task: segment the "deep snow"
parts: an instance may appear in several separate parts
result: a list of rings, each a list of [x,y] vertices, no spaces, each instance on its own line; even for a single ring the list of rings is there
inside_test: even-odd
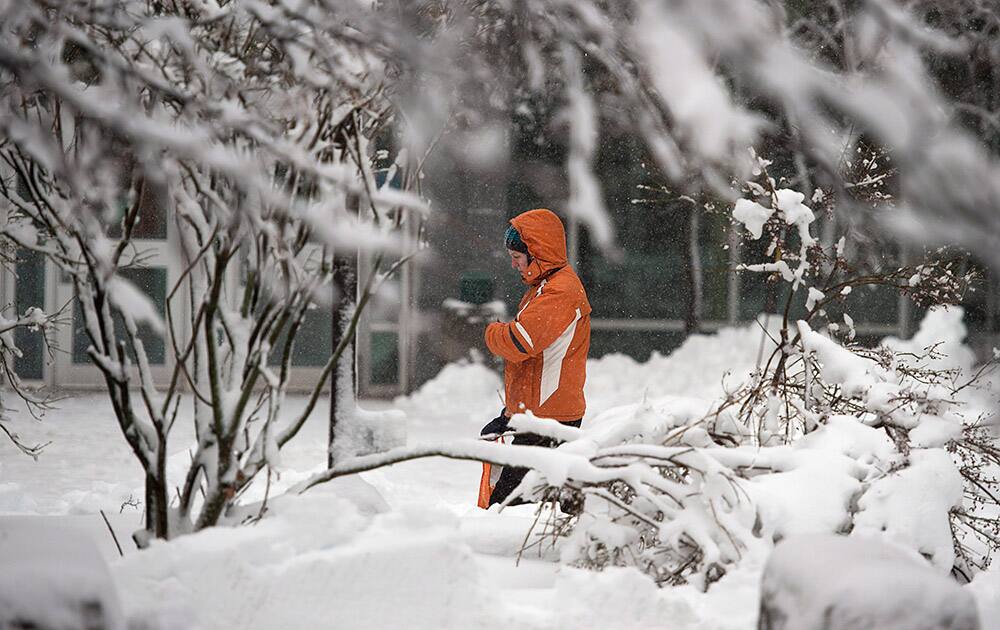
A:
[[[761,574],[768,548],[754,549],[740,565],[704,594],[690,586],[661,589],[633,568],[594,573],[557,564],[559,549],[534,547],[518,560],[518,552],[535,517],[532,505],[487,512],[475,507],[480,464],[438,458],[413,461],[328,483],[297,497],[273,498],[319,469],[325,460],[326,407],[317,408],[300,435],[283,450],[280,477],[273,482],[268,514],[255,525],[214,529],[137,552],[127,535],[141,524],[140,509],[122,504],[141,497],[141,474],[116,426],[103,395],[70,398],[36,426],[20,418],[21,431],[33,439],[53,442],[36,463],[0,441],[0,523],[43,519],[76,528],[93,538],[109,563],[127,616],[149,628],[429,628],[452,627],[509,628],[689,628],[748,629],[755,627]],[[760,328],[752,326],[691,338],[670,357],[655,355],[643,363],[615,354],[589,364],[587,421],[615,416],[645,400],[682,408],[699,398],[712,398],[751,371],[761,350]],[[864,478],[857,461],[874,468],[886,454],[886,443],[866,426],[836,421],[807,442],[773,455],[788,470],[753,489],[789,533],[835,530],[844,498]],[[407,444],[471,438],[498,411],[499,376],[480,364],[452,364],[414,395],[391,402],[362,402],[369,409],[395,408],[406,415]],[[966,587],[977,599],[985,628],[999,627],[998,571],[993,569]],[[179,420],[171,439],[171,468],[181,470],[193,440],[190,423]],[[830,486],[828,507],[779,514],[814,484]],[[121,559],[98,511],[106,512],[127,555]],[[292,397],[285,412],[290,417],[305,401]],[[263,497],[263,484],[249,492],[248,501]]]

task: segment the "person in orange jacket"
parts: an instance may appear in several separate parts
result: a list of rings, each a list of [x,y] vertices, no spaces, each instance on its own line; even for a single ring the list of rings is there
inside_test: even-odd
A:
[[[485,329],[485,341],[490,351],[504,359],[505,407],[499,416],[483,428],[482,435],[500,434],[507,430],[507,423],[512,414],[530,411],[536,416],[579,427],[586,409],[584,390],[587,357],[590,343],[590,306],[584,287],[568,262],[563,224],[554,213],[546,209],[533,209],[512,218],[505,234],[505,245],[511,259],[511,264],[528,286],[513,321],[507,323],[493,322]],[[505,466],[489,496],[489,505],[503,502],[522,480],[527,469]],[[554,440],[532,434],[522,434],[514,437],[514,445],[555,446]],[[510,504],[520,503],[516,498]]]

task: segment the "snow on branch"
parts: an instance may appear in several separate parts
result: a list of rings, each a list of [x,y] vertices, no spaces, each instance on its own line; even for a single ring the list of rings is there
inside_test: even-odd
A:
[[[156,333],[163,335],[165,331],[165,324],[150,297],[139,289],[132,283],[120,276],[116,276],[109,281],[107,289],[109,295],[117,308],[121,311],[127,313],[135,322],[148,324]]]

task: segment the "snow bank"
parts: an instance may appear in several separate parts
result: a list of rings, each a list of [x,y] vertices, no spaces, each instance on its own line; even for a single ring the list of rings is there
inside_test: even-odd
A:
[[[975,597],[980,617],[984,630],[993,630],[1000,625],[1000,566],[995,564],[992,568],[977,575],[970,584],[966,585],[965,590]]]
[[[90,514],[102,509],[111,513],[117,513],[121,511],[123,503],[127,502],[131,496],[133,500],[142,494],[140,489],[125,483],[98,481],[94,481],[89,489],[69,491],[64,496],[69,514]],[[185,452],[186,463],[190,464],[190,458]]]
[[[94,628],[117,630],[126,628],[116,590],[107,566],[93,542],[77,530],[37,519],[0,518],[0,628],[49,628],[65,630],[83,630]]]
[[[885,338],[881,343],[898,353],[922,354],[933,345],[936,352],[942,354],[939,358],[922,360],[919,364],[930,369],[960,369],[968,373],[975,361],[975,353],[964,343],[967,336],[967,328],[963,322],[964,308],[957,306],[931,308],[921,322],[917,331],[910,339],[904,340],[891,336]]]
[[[407,412],[412,419],[411,424],[434,423],[437,417],[461,410],[469,415],[471,425],[478,423],[477,429],[496,416],[503,407],[503,384],[501,376],[486,365],[476,362],[460,361],[445,366],[435,377],[425,383],[414,393],[405,397],[397,397],[394,401],[394,406]]]
[[[761,617],[758,627],[764,630],[845,630],[861,628],[877,628],[881,630],[975,630],[979,629],[978,616],[972,596],[948,577],[939,573],[905,551],[874,539],[827,536],[796,536],[778,545],[767,564],[762,583]]]
[[[694,628],[700,619],[687,602],[659,589],[651,579],[634,568],[613,567],[597,573],[580,569],[563,569],[558,576],[555,585],[555,628],[619,628],[623,630],[664,627],[677,628]]]
[[[38,509],[37,501],[23,490],[20,484],[12,482],[2,482],[0,485],[0,514],[32,514],[37,513]]]
[[[691,335],[671,354],[664,356],[654,351],[646,362],[640,363],[622,354],[612,354],[588,361],[588,374],[585,390],[588,407],[587,420],[613,407],[632,404],[647,398],[652,399],[670,395],[700,398],[711,400],[723,397],[726,391],[735,391],[755,369],[760,356],[766,357],[775,347],[762,330],[763,325],[770,331],[777,331],[777,316],[761,315],[758,322],[736,327],[726,327],[711,335]]]
[[[371,517],[363,515],[355,505],[319,487],[303,497],[289,497],[255,526],[211,529],[167,543],[156,542],[146,551],[123,559],[116,567],[116,576],[129,604],[129,615],[134,619],[149,617],[164,620],[162,627],[186,618],[194,627],[254,629],[332,627],[367,628],[432,628],[482,625],[490,597],[478,578],[470,550],[460,540],[458,520],[443,511],[413,507]]]

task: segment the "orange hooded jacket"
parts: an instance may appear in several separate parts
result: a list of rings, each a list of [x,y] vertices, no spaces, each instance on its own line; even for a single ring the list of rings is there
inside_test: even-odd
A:
[[[547,209],[535,209],[520,214],[510,222],[519,233],[532,259],[522,276],[528,288],[519,305],[515,319],[509,323],[492,323],[485,330],[485,341],[491,352],[505,359],[505,406],[508,415],[530,411],[539,417],[565,421],[581,420],[586,408],[583,390],[586,376],[586,363],[590,342],[590,306],[583,285],[568,263],[565,234],[562,223],[556,215]]]

